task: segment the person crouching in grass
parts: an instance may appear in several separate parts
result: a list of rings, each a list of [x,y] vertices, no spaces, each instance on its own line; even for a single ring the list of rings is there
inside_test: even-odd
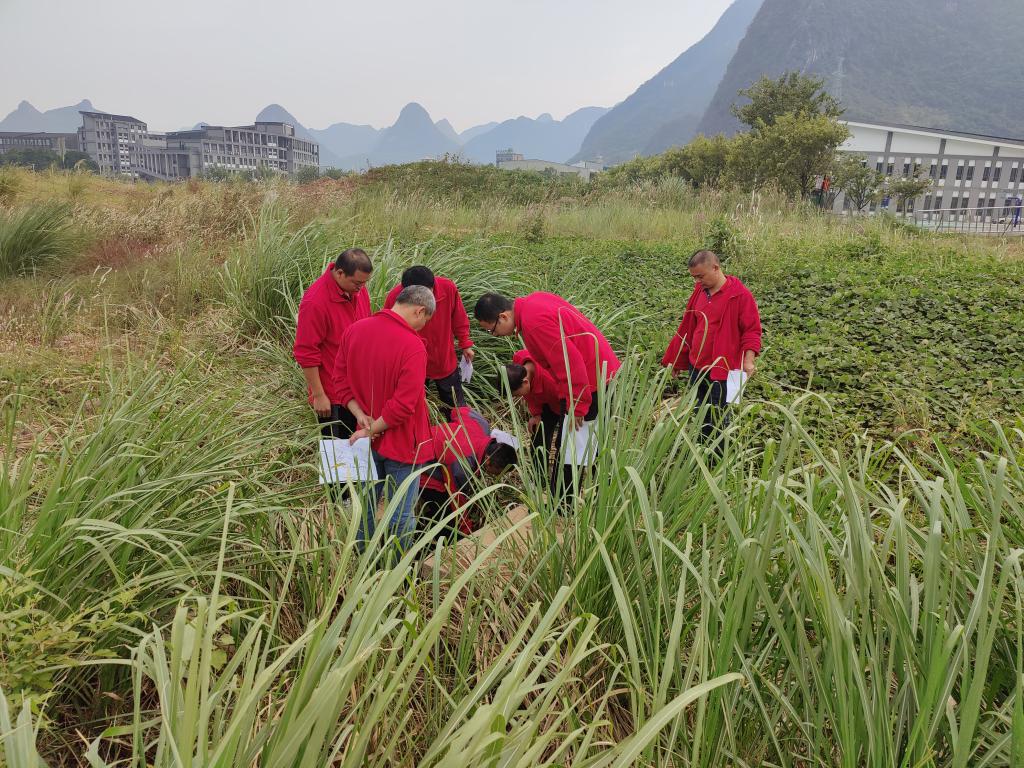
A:
[[[561,432],[563,404],[559,397],[554,379],[546,370],[536,365],[527,349],[521,349],[514,354],[512,363],[505,365],[504,380],[500,375],[495,387],[500,392],[504,389],[506,380],[509,394],[525,402],[529,415],[528,430],[532,437],[532,448],[545,476],[550,476],[553,490],[558,478],[549,471],[549,458],[552,442]]]
[[[435,459],[439,466],[420,476],[420,513],[424,528],[434,525],[456,510],[462,510],[455,523],[446,526],[444,534],[452,538],[470,533],[478,527],[470,517],[468,503],[473,478],[483,476],[498,477],[508,468],[517,464],[517,451],[510,445],[499,442],[491,436],[490,424],[479,412],[467,407],[452,408],[449,422],[431,428]]]

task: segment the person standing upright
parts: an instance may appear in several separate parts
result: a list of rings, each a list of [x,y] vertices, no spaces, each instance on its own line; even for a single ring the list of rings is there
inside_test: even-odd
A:
[[[727,378],[730,370],[743,370],[748,377],[755,373],[755,358],[761,351],[762,328],[757,304],[752,294],[737,277],[724,274],[718,255],[708,250],[699,250],[689,258],[688,268],[695,285],[677,330],[662,359],[662,365],[671,367],[675,373],[688,372],[690,386],[696,389],[698,407],[706,405],[701,433],[706,441],[712,439],[727,402]]]
[[[429,321],[420,333],[427,348],[427,379],[434,382],[441,400],[448,408],[465,405],[461,374],[453,340],[457,340],[462,356],[472,363],[475,353],[470,335],[469,320],[460,294],[454,282],[446,277],[435,275],[427,266],[417,265],[407,269],[402,273],[401,283],[393,288],[385,300],[384,307],[390,309],[403,289],[413,285],[420,285],[431,290],[435,298],[437,308]]]
[[[335,363],[342,336],[353,323],[370,316],[370,298],[365,284],[370,280],[373,267],[370,259],[362,249],[354,248],[343,252],[304,293],[299,306],[293,350],[293,357],[302,369],[307,386],[309,401],[321,424],[323,437],[348,438],[356,428],[355,419],[344,406],[334,377]]]
[[[433,446],[423,383],[426,373],[427,353],[418,332],[427,324],[436,306],[432,291],[422,286],[409,286],[399,294],[391,309],[384,309],[352,325],[343,336],[336,360],[335,375],[341,398],[359,426],[350,438],[351,443],[365,436],[371,439],[371,454],[378,481],[368,484],[365,513],[360,523],[358,540],[362,546],[373,536],[378,495],[382,492],[393,498],[417,466],[433,460]],[[417,528],[414,513],[417,484],[411,483],[396,503],[389,525],[401,549],[407,549]]]

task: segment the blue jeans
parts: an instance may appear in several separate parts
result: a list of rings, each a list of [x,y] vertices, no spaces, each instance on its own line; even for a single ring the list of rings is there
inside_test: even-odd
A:
[[[366,484],[366,506],[363,518],[360,523],[356,540],[361,550],[374,535],[376,527],[376,511],[378,500],[382,494],[390,501],[396,501],[390,517],[386,522],[389,534],[395,536],[399,549],[403,552],[412,545],[416,529],[416,519],[414,513],[414,508],[418,492],[418,484],[412,482],[399,500],[391,498],[398,492],[401,485],[415,471],[415,465],[403,463],[386,458],[373,451],[372,456],[378,478],[376,482]]]

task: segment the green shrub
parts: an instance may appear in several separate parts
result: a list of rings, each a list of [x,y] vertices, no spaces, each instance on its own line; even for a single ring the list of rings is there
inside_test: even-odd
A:
[[[10,212],[0,211],[0,276],[23,275],[46,267],[53,263],[69,258],[77,253],[83,244],[83,237],[72,221],[70,207],[65,204],[51,202]]]

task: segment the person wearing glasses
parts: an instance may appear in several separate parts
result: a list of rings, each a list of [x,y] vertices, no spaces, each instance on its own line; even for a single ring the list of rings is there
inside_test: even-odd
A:
[[[601,383],[610,380],[622,365],[604,335],[580,310],[560,296],[544,292],[535,292],[513,300],[497,293],[486,293],[475,303],[474,316],[483,330],[495,336],[520,335],[534,364],[549,373],[554,381],[561,415],[565,417],[565,428],[574,432],[589,422],[592,427],[598,416],[598,390]],[[563,463],[564,488],[575,490],[574,469],[569,463]]]

